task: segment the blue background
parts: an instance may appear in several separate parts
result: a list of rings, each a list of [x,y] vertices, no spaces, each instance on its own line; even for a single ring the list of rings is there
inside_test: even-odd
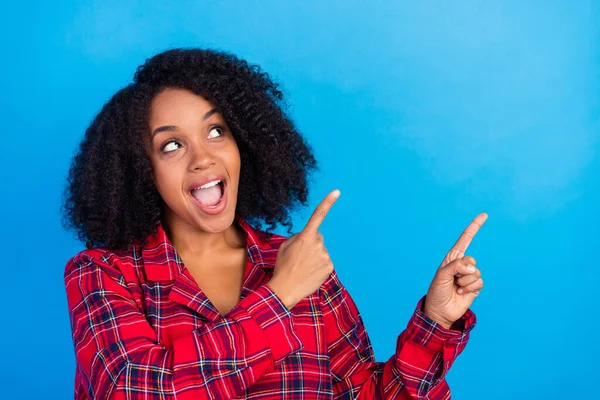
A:
[[[3,227],[1,233],[3,278],[0,377],[3,398],[72,398],[74,361],[62,274],[66,260],[84,247],[60,227],[58,209],[70,159],[92,117],[116,90],[129,83],[137,65],[155,53],[176,46],[207,46],[229,50],[261,66],[281,82],[292,107],[292,116],[313,147],[321,167],[311,188],[310,207],[294,215],[298,231],[321,199],[335,187],[343,192],[321,229],[339,275],[359,306],[379,360],[388,360],[417,300],[424,294],[441,259],[470,220],[484,210],[490,217],[467,253],[476,257],[487,285],[473,306],[479,322],[466,349],[447,375],[455,399],[535,399],[592,398],[599,382],[598,244],[600,81],[600,3],[592,1],[358,1],[298,2],[268,1],[181,1],[176,2],[66,1],[3,5],[2,44],[0,71],[0,116],[3,124],[1,160]]]

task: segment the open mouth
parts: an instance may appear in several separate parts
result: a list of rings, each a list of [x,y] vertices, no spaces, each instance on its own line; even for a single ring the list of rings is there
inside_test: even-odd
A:
[[[193,189],[190,193],[195,200],[196,204],[204,211],[211,214],[222,211],[224,207],[224,200],[226,197],[226,182],[222,180],[211,182],[201,187]]]
[[[220,181],[217,185],[219,187],[220,191],[219,203],[220,202],[221,202],[224,196],[225,192],[225,185],[224,181]],[[218,203],[217,204],[218,206]]]

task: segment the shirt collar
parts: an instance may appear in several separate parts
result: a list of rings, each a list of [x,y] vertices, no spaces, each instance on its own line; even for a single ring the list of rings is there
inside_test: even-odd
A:
[[[180,265],[183,264],[177,252],[171,243],[166,233],[162,222],[160,222],[156,232],[149,235],[141,246],[141,250],[146,278],[155,281],[171,281],[176,279],[177,275],[181,272]],[[273,234],[271,240],[267,240],[265,232],[256,229],[242,217],[236,215],[235,219],[247,234],[246,247],[250,261],[255,264],[265,269],[274,269],[278,248],[282,241],[287,239],[282,236]]]

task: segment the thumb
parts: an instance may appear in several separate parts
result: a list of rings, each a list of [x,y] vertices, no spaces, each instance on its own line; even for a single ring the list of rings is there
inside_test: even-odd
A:
[[[442,267],[438,271],[438,278],[441,282],[446,283],[451,281],[453,282],[456,276],[472,274],[475,270],[475,262],[474,258],[469,256],[464,256],[466,257],[459,258]]]
[[[295,239],[297,238],[298,234],[295,234],[293,235],[283,242],[281,244],[279,248],[279,250],[282,250],[286,248],[291,244],[292,244]]]

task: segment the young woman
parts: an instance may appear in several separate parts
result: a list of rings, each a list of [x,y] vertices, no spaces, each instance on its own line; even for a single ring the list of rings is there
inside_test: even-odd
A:
[[[444,376],[465,345],[476,318],[468,308],[484,284],[474,259],[463,254],[487,215],[481,214],[469,225],[437,271],[426,296],[420,300],[406,330],[399,335],[395,354],[385,362],[377,362],[357,307],[338,278],[318,229],[340,192],[334,190],[319,205],[305,227],[289,239],[271,232],[278,223],[291,229],[290,211],[299,204],[307,205],[309,173],[317,168],[313,154],[284,111],[283,97],[276,84],[261,69],[227,53],[196,49],[173,49],[157,55],[138,68],[133,83],[116,93],[91,123],[70,168],[63,207],[65,227],[73,228],[88,248],[69,260],[64,273],[76,359],[75,398],[133,399],[355,399],[448,399],[450,392]],[[261,231],[261,220],[270,227]]]

